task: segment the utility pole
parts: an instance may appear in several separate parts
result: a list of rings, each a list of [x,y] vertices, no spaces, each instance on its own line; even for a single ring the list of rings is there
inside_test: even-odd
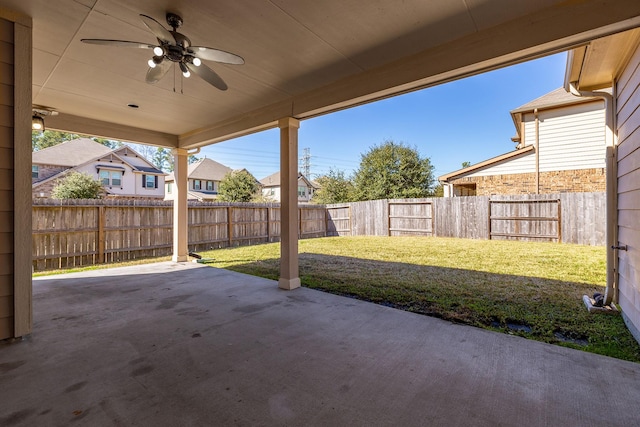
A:
[[[311,173],[311,161],[310,148],[304,148],[302,157],[299,159],[301,163],[300,162],[300,167],[301,171],[303,174],[307,179],[311,179],[310,175]]]

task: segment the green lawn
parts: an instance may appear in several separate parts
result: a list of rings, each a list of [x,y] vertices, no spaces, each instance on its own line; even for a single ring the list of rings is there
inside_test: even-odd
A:
[[[628,360],[640,362],[640,347],[628,331],[619,315],[588,314],[582,302],[582,295],[604,290],[605,280],[605,248],[547,243],[414,237],[333,237],[300,241],[300,276],[304,286],[462,323]],[[208,251],[200,254],[214,260],[209,265],[273,279],[278,279],[279,257],[279,243]]]

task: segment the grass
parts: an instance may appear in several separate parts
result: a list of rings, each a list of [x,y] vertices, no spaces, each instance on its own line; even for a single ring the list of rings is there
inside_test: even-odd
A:
[[[582,295],[604,290],[605,280],[605,248],[598,247],[531,242],[497,241],[414,237],[334,237],[300,241],[300,275],[303,286],[369,301],[417,313],[439,317],[451,321],[523,336],[528,338],[632,361],[640,362],[640,347],[626,328],[620,315],[589,315],[582,303]],[[214,259],[213,266],[273,279],[278,279],[279,263],[279,244],[266,244],[200,252],[203,256]]]

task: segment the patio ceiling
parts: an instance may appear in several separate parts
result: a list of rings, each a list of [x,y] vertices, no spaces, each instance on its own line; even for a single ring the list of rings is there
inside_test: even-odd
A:
[[[54,108],[60,115],[46,117],[47,127],[169,147],[193,148],[276,126],[278,119],[289,116],[302,119],[473,74],[579,45],[587,41],[640,25],[640,3],[636,0],[586,0],[582,1],[546,0],[413,0],[397,1],[321,0],[221,1],[215,2],[151,0],[0,0],[0,6],[33,17],[33,104]],[[82,44],[81,38],[103,38],[156,43],[137,15],[146,14],[163,23],[167,10],[180,14],[185,22],[180,30],[196,45],[211,46],[241,55],[247,63],[241,66],[208,63],[227,83],[230,89],[221,92],[194,76],[186,80],[170,71],[156,86],[144,83],[149,51]],[[137,104],[140,108],[133,110],[127,104]]]

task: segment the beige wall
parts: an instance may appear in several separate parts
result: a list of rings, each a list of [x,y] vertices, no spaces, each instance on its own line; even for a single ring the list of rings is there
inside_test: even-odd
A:
[[[31,151],[30,147],[31,131],[30,127],[31,115],[32,31],[30,18],[14,14],[0,7],[0,339],[24,336],[32,331],[31,246],[30,242],[31,228],[31,206],[30,181]]]
[[[450,181],[454,186],[454,196],[469,195],[459,193],[457,186],[463,186],[468,187],[469,184],[476,184],[476,190],[474,195],[483,196],[488,196],[500,194],[508,195],[531,194],[536,194],[536,173],[521,173],[500,175],[466,177]],[[606,178],[604,168],[598,169],[587,169],[564,171],[544,172],[540,173],[540,194],[545,194],[571,192],[601,192],[605,191]]]
[[[630,62],[616,83],[617,101],[616,105],[618,140],[619,144],[617,149],[618,167],[617,175],[618,181],[618,241],[620,245],[627,245],[628,251],[618,251],[619,262],[618,275],[619,293],[619,302],[626,322],[636,339],[640,342],[640,107],[640,47],[638,47]]]
[[[13,230],[14,208],[13,197],[13,170],[14,164],[12,160],[14,156],[13,111],[13,23],[0,18],[0,42],[2,46],[0,50],[0,65],[3,69],[0,73],[0,175],[3,179],[0,179],[0,339],[5,339],[13,336],[14,309],[13,305],[14,291],[13,260],[14,235]]]

